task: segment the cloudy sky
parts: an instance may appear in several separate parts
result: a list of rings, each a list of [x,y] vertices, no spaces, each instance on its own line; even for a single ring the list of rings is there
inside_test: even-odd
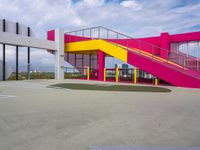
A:
[[[200,0],[0,0],[0,18],[22,23],[32,28],[37,36],[41,38],[46,38],[46,32],[51,29],[62,27],[67,31],[94,26],[104,26],[121,32],[132,36],[133,37],[154,36],[158,35],[162,32],[169,32],[170,34],[195,31],[200,31]],[[54,60],[52,55],[40,50],[32,50],[31,53],[32,65],[35,66],[42,67],[53,66]],[[15,50],[13,47],[7,46],[7,61],[9,64],[14,65],[15,59]],[[20,54],[20,64],[21,66],[25,65],[26,57],[26,49],[22,48]],[[0,60],[2,56],[2,51],[0,54]]]

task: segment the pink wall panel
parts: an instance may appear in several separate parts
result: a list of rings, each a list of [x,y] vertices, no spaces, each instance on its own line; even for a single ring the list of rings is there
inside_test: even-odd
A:
[[[161,33],[160,40],[160,47],[163,49],[160,50],[160,54],[161,58],[167,59],[169,50],[170,48],[170,40],[169,42],[170,38],[170,37],[168,33]]]
[[[128,63],[139,68],[141,68],[140,69],[152,74],[165,81],[177,86],[184,87],[200,88],[200,80],[187,75],[181,72],[184,70],[181,70],[178,68],[177,67],[173,69],[170,67],[165,66],[165,64],[159,63],[157,63],[153,61],[152,60],[133,53],[132,52],[128,52]],[[194,73],[190,71],[188,73],[192,74]]]
[[[191,70],[184,70],[172,65],[170,65],[170,67],[165,64],[158,62],[153,61],[150,59],[136,54],[132,52],[128,51],[128,63],[156,76],[161,79],[174,85],[184,87],[192,87],[199,88],[200,86],[200,80],[189,75],[197,76],[195,77],[200,77],[200,74]],[[152,53],[156,55],[160,55],[163,58],[167,59],[168,55],[168,51],[170,48],[170,43],[178,42],[182,42],[195,41],[200,40],[200,32],[193,32],[189,33],[185,33],[181,34],[170,35],[167,33],[161,33],[160,36],[154,37],[149,37],[134,39],[106,39],[107,41],[125,46],[126,47],[127,46],[131,48],[137,48],[147,52]],[[100,70],[99,75],[99,80],[103,80],[103,68],[105,64],[104,52],[100,51],[98,53],[99,57],[98,68]],[[91,38],[71,35],[65,34],[65,43],[70,42],[83,41],[87,40],[91,40]],[[54,40],[54,30],[50,30],[52,31],[48,31],[48,39],[50,40]],[[151,44],[158,46],[153,48]],[[97,69],[97,62],[95,62],[95,66]],[[167,50],[163,50],[160,48],[163,48]],[[141,44],[138,40],[142,41]]]
[[[200,40],[200,31],[198,32],[193,32],[180,34],[170,35],[170,42],[185,42],[192,41],[196,41]]]
[[[55,30],[51,30],[47,32],[47,39],[53,41],[55,40]]]
[[[80,41],[91,40],[91,38],[78,36],[71,35],[65,34],[65,35],[64,39],[65,43],[72,42]]]

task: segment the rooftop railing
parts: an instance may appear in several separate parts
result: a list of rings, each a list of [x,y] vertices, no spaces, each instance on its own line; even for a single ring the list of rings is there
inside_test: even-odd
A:
[[[200,78],[200,76],[198,72],[200,72],[200,62],[198,58],[199,57],[190,57],[187,55],[180,54],[160,47],[156,45],[146,42],[142,40],[138,39],[132,37],[116,31],[100,26],[96,27],[88,28],[67,32],[65,33],[69,35],[67,41],[72,42],[80,41],[84,41],[94,39],[102,39],[107,41],[117,46],[123,47],[125,49],[134,53],[136,53],[144,56],[149,58],[153,61],[156,61],[174,69],[190,75],[196,78]],[[189,69],[192,72],[188,72]]]

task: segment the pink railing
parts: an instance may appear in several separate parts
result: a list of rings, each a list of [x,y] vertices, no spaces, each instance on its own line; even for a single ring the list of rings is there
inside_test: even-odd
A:
[[[200,78],[200,76],[198,72],[200,72],[200,62],[198,58],[192,57],[187,56],[183,54],[178,54],[175,52],[160,47],[144,41],[136,39],[121,33],[100,26],[100,27],[87,28],[85,29],[77,30],[69,32],[66,32],[65,39],[65,43],[69,42],[84,41],[94,39],[102,39],[107,41],[117,46],[119,46],[130,51],[133,49],[133,53],[137,52],[139,54],[143,55],[142,51],[147,52],[151,54],[149,59],[152,59],[152,61],[156,61],[165,65],[173,69],[177,70],[194,77],[196,78]],[[159,58],[164,61],[158,61],[157,57],[158,58]],[[177,64],[175,65],[172,64]],[[187,71],[190,70],[189,72]]]

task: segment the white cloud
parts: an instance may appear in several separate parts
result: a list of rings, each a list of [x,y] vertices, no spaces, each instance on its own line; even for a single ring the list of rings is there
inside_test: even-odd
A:
[[[126,0],[120,2],[114,1],[107,2],[103,0],[80,0],[75,3],[70,0],[34,0],[36,1],[28,0],[0,0],[0,17],[8,19],[13,21],[17,21],[32,27],[38,36],[46,38],[46,31],[58,27],[64,27],[68,31],[79,28],[102,25],[108,27],[127,33],[138,36],[142,36],[147,33],[144,33],[144,28],[152,27],[157,28],[167,31],[174,33],[175,32],[189,31],[190,29],[186,29],[182,24],[186,22],[192,26],[197,25],[200,19],[199,15],[199,11],[200,4],[192,5],[186,5],[183,7],[178,7],[171,9],[178,4],[179,0],[170,0],[166,1],[160,0],[156,0],[150,4],[148,1]],[[159,30],[154,30],[150,36],[153,34],[158,34],[157,31]],[[188,15],[195,15],[192,17],[188,17]]]
[[[133,0],[126,0],[124,1],[123,1],[119,4],[122,6],[126,8],[131,8],[135,10],[139,10],[142,9],[142,5]]]
[[[117,0],[113,0],[108,2],[104,0],[81,0],[74,2],[71,0],[0,0],[0,18],[4,18],[13,21],[17,21],[31,27],[39,37],[46,38],[46,31],[59,27],[64,27],[66,31],[88,27],[101,25],[121,32],[130,35],[134,37],[153,36],[159,35],[161,32],[178,33],[198,30],[193,28],[195,26],[199,26],[200,19],[200,15],[199,11],[200,7],[200,2],[193,4],[190,3],[182,5],[180,0],[155,0],[150,3],[149,0],[124,0],[120,2]],[[40,64],[38,60],[44,58],[43,62],[48,63],[52,66],[53,58],[51,55],[41,51],[36,52],[32,50],[32,62]],[[14,58],[15,56],[11,52],[7,54],[7,58]],[[26,58],[26,52],[23,53],[20,59]]]
[[[89,6],[100,5],[104,4],[104,0],[83,0],[83,3]]]

